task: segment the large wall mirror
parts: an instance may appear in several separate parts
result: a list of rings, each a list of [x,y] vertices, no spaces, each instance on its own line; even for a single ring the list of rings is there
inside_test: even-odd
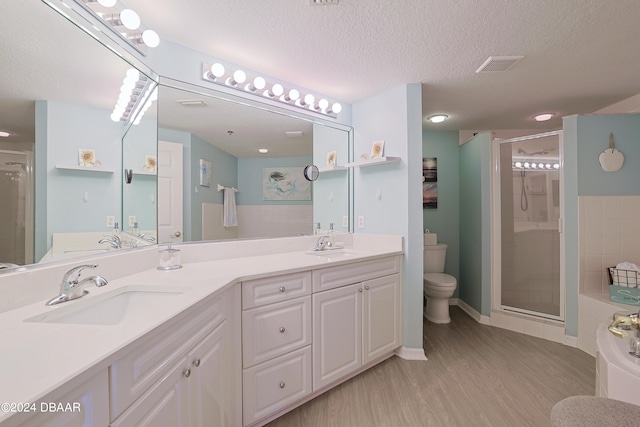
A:
[[[122,207],[122,138],[128,126],[123,122],[114,122],[110,118],[125,76],[131,65],[40,0],[23,0],[8,3],[0,17],[0,76],[0,130],[12,133],[7,137],[0,137],[0,196],[2,200],[0,215],[0,261],[3,267],[13,264],[22,265],[83,256],[115,249],[111,244],[98,243],[104,233],[113,232],[114,226],[107,222],[119,223],[123,228]],[[151,135],[141,137],[154,148],[141,150],[155,155],[155,112],[150,109],[142,126],[154,129]],[[139,131],[133,127],[127,133],[133,135]],[[94,167],[85,166],[93,161]]]
[[[192,86],[164,84],[161,78],[158,100],[158,162],[159,166],[158,189],[158,242],[171,242],[292,236],[313,233],[320,223],[321,230],[327,230],[332,222],[336,231],[349,231],[349,171],[342,166],[349,161],[351,131],[347,128],[328,125],[247,103],[227,95],[222,100],[221,95]],[[321,171],[319,179],[311,182],[303,177],[304,166],[317,164]],[[175,168],[178,155],[183,155],[181,171]],[[327,161],[335,161],[336,167],[327,167]],[[182,212],[175,208],[182,205]]]

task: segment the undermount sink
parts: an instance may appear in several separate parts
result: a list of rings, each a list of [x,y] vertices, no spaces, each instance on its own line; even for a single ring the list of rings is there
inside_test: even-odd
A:
[[[330,249],[326,250],[306,252],[306,254],[324,258],[330,261],[339,259],[343,258],[354,257],[355,253],[347,250],[341,249]]]
[[[101,325],[116,325],[122,322],[129,314],[143,310],[147,310],[154,304],[167,302],[182,294],[190,288],[167,286],[153,286],[132,285],[119,288],[99,296],[85,300],[81,299],[68,302],[51,310],[24,320],[28,322]]]

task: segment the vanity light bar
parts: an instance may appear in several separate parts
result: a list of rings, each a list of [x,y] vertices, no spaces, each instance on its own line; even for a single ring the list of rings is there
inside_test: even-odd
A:
[[[512,168],[517,170],[524,169],[550,170],[553,169],[557,170],[561,167],[559,163],[544,163],[540,162],[538,163],[527,161],[517,161],[512,163]]]
[[[131,46],[140,53],[145,56],[147,55],[147,48],[153,48],[158,46],[160,41],[158,34],[154,31],[146,28],[142,25],[139,15],[134,11],[124,6],[121,2],[112,0],[72,0],[77,4],[105,23],[110,29]]]
[[[135,69],[131,68],[127,72],[120,90],[120,94],[110,118],[115,122],[134,120],[134,125],[138,125],[142,117],[153,101],[157,100],[157,85],[152,81]]]
[[[202,78],[203,80],[257,95],[261,95],[275,101],[305,109],[335,118],[341,112],[342,108],[341,104],[337,103],[332,104],[326,99],[321,99],[316,102],[315,96],[311,94],[302,95],[297,89],[291,89],[287,90],[280,84],[276,83],[271,85],[267,83],[265,79],[259,76],[251,78],[242,70],[227,71],[223,65],[219,63],[211,64],[203,63],[202,68]]]

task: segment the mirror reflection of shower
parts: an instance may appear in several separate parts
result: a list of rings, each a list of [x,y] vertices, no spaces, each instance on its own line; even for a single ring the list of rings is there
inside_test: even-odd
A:
[[[2,202],[0,206],[0,251],[0,264],[5,265],[17,264],[21,265],[33,263],[33,181],[33,153],[29,151],[0,150],[0,198]]]

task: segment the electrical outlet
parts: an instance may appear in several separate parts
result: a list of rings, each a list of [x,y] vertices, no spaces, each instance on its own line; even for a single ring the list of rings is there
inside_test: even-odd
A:
[[[358,228],[365,228],[365,221],[364,216],[358,216]]]
[[[115,217],[113,216],[107,216],[106,219],[106,226],[109,228],[113,228],[115,225]]]
[[[135,225],[136,220],[136,216],[129,216],[128,219],[128,224],[131,228],[132,227]]]
[[[349,218],[346,214],[345,216],[343,216],[342,226],[345,228],[348,228],[349,224]]]

